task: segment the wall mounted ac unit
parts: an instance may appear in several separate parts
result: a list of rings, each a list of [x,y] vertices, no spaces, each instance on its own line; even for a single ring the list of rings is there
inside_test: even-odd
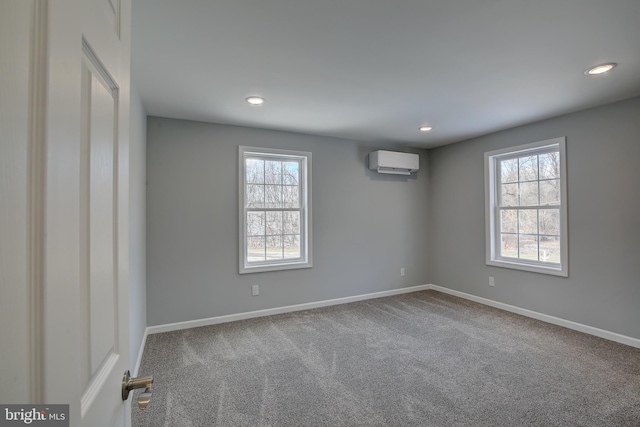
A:
[[[407,175],[418,170],[419,168],[419,154],[386,151],[381,150],[369,153],[369,169],[375,170],[379,173],[392,174]]]

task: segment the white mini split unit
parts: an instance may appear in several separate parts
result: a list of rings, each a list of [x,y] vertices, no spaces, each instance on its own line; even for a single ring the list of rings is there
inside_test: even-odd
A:
[[[374,152],[369,153],[369,169],[375,170],[379,173],[390,174],[407,175],[418,170],[419,168],[419,155],[411,153],[395,152],[379,150]]]

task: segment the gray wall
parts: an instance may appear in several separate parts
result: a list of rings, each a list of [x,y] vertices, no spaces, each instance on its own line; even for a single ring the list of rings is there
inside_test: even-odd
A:
[[[129,206],[130,229],[129,242],[129,282],[130,340],[130,368],[134,369],[146,327],[146,269],[146,229],[145,225],[146,217],[145,205],[146,151],[146,114],[133,84],[131,90],[130,117],[130,183]]]
[[[431,283],[636,338],[640,337],[640,97],[520,127],[479,138],[435,149],[429,151],[429,278]],[[565,278],[493,267],[485,265],[485,216],[483,170],[483,152],[552,138],[567,136],[567,152],[569,232],[569,277]],[[488,276],[494,276],[496,281],[494,289],[488,286]]]
[[[373,146],[353,141],[223,125],[149,117],[147,133],[147,295],[148,325],[157,325],[356,295],[427,283],[427,151],[419,150],[422,169],[410,177],[380,175],[366,168],[366,153],[381,148],[401,149],[393,146]],[[238,149],[239,145],[301,150],[313,152],[313,267],[308,269],[238,275]],[[260,296],[251,297],[251,284],[260,284]],[[407,269],[405,278],[398,275],[401,267]]]

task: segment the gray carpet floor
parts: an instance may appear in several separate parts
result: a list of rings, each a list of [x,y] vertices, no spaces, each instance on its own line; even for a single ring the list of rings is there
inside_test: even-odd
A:
[[[139,375],[154,375],[153,399],[145,411],[133,408],[133,426],[477,426],[640,426],[640,350],[433,291],[420,292],[294,313],[152,335],[148,337]]]

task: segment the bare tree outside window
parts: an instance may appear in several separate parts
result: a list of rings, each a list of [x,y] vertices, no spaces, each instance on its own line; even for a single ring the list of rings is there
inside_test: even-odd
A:
[[[247,211],[248,249],[248,258],[249,262],[282,259],[291,259],[300,258],[300,212],[296,210],[300,208],[300,161],[265,160],[257,158],[247,158],[245,167],[247,184],[246,201],[247,207],[252,209]],[[267,208],[271,210],[261,210]]]

